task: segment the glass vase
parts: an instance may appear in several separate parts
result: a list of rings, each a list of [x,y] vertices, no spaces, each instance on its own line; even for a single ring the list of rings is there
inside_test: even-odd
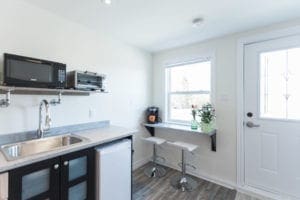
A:
[[[193,130],[197,130],[198,128],[198,123],[195,119],[191,121],[191,129]]]

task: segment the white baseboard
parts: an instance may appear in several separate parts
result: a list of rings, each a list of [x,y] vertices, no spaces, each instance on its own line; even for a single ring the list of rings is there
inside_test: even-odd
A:
[[[237,191],[244,194],[255,197],[261,199],[267,199],[265,198],[272,199],[278,199],[278,196],[275,195],[270,193],[266,193],[265,191],[260,190],[247,186],[240,186],[242,187],[237,187]]]
[[[256,188],[249,186],[239,186],[241,187],[237,187],[237,191],[241,193],[243,193],[257,198],[267,200],[300,200],[297,198],[293,197],[282,194],[271,192]]]
[[[144,165],[150,161],[150,158],[143,158],[145,159],[141,159],[139,160],[134,162],[133,165],[133,170],[135,170],[139,168]]]

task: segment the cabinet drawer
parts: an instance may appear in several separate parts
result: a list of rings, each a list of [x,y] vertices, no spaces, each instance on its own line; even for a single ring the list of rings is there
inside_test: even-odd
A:
[[[2,173],[4,174],[0,174],[0,200],[4,200],[8,199],[8,173]]]

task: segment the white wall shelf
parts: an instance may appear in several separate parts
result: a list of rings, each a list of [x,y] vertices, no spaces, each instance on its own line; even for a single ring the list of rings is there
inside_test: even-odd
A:
[[[8,107],[11,103],[11,94],[22,95],[56,95],[58,96],[58,100],[52,99],[50,103],[54,105],[60,104],[61,102],[61,97],[62,95],[83,96],[89,96],[90,94],[103,93],[108,93],[105,91],[86,91],[70,89],[58,89],[38,88],[22,87],[4,86],[0,86],[0,94],[4,94],[6,95],[4,99],[0,99],[0,107],[3,108]]]
[[[108,92],[94,91],[86,91],[70,89],[58,89],[38,88],[22,87],[4,86],[0,86],[0,94],[5,94],[8,92],[12,93],[11,94],[30,95],[57,95],[59,94],[64,95],[83,96],[89,96],[90,94],[101,93],[106,93]]]

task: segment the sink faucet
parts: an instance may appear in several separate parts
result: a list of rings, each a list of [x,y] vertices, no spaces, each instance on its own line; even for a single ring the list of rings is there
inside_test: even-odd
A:
[[[49,110],[50,105],[47,100],[46,101],[45,99],[41,101],[39,107],[39,126],[37,132],[37,137],[39,138],[43,138],[44,136],[44,131],[46,131],[50,129],[51,124],[51,120]],[[45,107],[46,115],[45,120],[45,124],[43,128],[42,122],[43,124],[42,116],[43,118],[42,114],[42,110],[43,106]]]

